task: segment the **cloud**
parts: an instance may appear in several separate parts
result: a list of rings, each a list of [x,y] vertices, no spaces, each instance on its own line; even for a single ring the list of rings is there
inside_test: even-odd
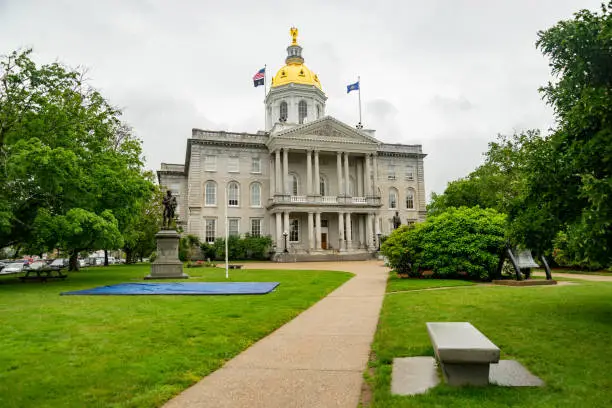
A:
[[[436,110],[440,111],[444,113],[453,113],[458,112],[467,111],[473,108],[472,103],[468,99],[463,96],[457,98],[453,97],[448,97],[437,95],[435,95],[430,102],[430,106]]]

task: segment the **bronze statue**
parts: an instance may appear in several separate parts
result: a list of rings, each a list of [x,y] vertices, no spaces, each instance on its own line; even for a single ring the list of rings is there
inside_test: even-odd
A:
[[[396,229],[400,227],[401,225],[401,219],[398,212],[396,212],[392,219],[393,225],[393,229]]]
[[[163,221],[162,228],[166,229],[170,229],[172,225],[172,221],[174,220],[175,212],[177,205],[176,197],[172,196],[171,190],[167,190],[167,195],[163,197],[162,203],[164,207],[163,214]]]

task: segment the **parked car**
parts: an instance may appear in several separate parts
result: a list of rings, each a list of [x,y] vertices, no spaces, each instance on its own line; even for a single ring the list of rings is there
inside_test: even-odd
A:
[[[65,258],[60,258],[53,260],[53,261],[49,266],[53,268],[63,268],[68,266],[69,262],[69,260]]]
[[[83,259],[78,259],[78,263],[80,268],[83,268],[88,266],[87,262]]]
[[[45,261],[39,260],[40,261],[35,261],[29,264],[24,266],[24,269],[37,270],[39,270],[45,267],[47,267],[47,265]]]
[[[3,268],[0,272],[0,274],[11,274],[20,273],[23,271],[24,267],[24,263],[22,262],[15,262],[9,264]]]

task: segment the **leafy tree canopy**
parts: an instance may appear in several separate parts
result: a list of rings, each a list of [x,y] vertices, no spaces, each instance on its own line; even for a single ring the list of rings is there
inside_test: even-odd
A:
[[[0,57],[0,167],[2,174],[0,181],[0,247],[15,244],[35,245],[41,250],[59,246],[72,252],[76,261],[76,249],[89,247],[90,242],[95,242],[107,249],[120,245],[123,240],[115,238],[115,229],[122,230],[134,215],[136,203],[150,195],[154,184],[142,174],[141,142],[133,136],[130,128],[120,121],[121,112],[107,102],[99,92],[87,85],[84,71],[72,70],[57,63],[38,66],[31,59],[31,50],[23,50]],[[97,239],[78,233],[68,240],[65,228],[74,229],[78,224],[93,228],[101,235]],[[49,228],[56,228],[55,233],[45,237],[38,234],[49,233]],[[98,216],[100,224],[93,223]],[[77,242],[80,236],[84,241]]]

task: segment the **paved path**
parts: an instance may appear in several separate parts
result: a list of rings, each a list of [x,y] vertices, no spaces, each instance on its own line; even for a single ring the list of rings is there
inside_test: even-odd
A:
[[[612,282],[612,276],[597,275],[591,274],[574,274],[557,272],[553,270],[552,275],[553,278],[558,277],[576,279],[591,281],[606,282]],[[535,272],[534,275],[541,276],[545,276],[545,272]]]
[[[272,264],[244,264],[248,269],[298,269],[339,270],[353,272],[356,276],[294,319],[237,356],[222,367],[182,393],[166,404],[166,408],[212,407],[216,408],[235,407],[263,408],[324,407],[357,407],[360,397],[363,371],[365,370],[383,299],[388,271],[379,261],[343,262]]]

